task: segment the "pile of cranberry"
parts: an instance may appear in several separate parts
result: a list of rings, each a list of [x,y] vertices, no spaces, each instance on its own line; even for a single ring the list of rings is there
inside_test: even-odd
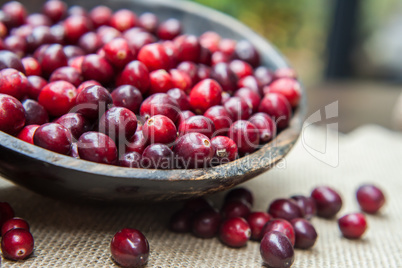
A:
[[[294,71],[288,68],[272,70],[260,65],[260,55],[253,45],[246,40],[237,41],[223,38],[214,32],[206,32],[199,37],[182,33],[182,23],[174,18],[159,22],[155,14],[145,13],[138,16],[131,10],[124,9],[113,11],[105,6],[98,6],[89,11],[79,6],[68,7],[61,0],[50,0],[43,5],[42,12],[28,15],[22,3],[14,1],[4,4],[0,12],[0,130],[33,144],[58,153],[99,163],[139,168],[198,168],[222,164],[252,152],[275,137],[276,133],[287,127],[293,111],[298,105],[301,94],[301,88]]]

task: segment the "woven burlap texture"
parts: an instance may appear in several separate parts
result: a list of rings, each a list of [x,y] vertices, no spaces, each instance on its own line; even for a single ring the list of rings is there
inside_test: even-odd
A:
[[[316,218],[312,220],[320,236],[314,248],[306,251],[296,250],[294,267],[365,267],[402,267],[402,163],[402,135],[374,126],[364,126],[347,135],[338,135],[334,132],[327,133],[325,129],[311,127],[306,130],[296,146],[276,168],[242,185],[253,191],[255,196],[254,210],[265,210],[273,199],[298,194],[308,194],[316,185],[330,185],[342,193],[344,205],[339,215],[359,210],[354,196],[356,188],[363,183],[370,182],[380,185],[387,195],[387,204],[379,215],[367,215],[369,228],[363,239],[353,240],[342,238],[335,219],[327,220]],[[109,244],[114,233],[125,227],[137,228],[145,234],[149,241],[151,250],[147,267],[259,267],[263,265],[259,250],[259,243],[251,241],[244,248],[234,249],[221,244],[217,238],[209,239],[196,238],[189,234],[173,234],[166,227],[170,215],[182,205],[181,203],[126,206],[117,206],[78,204],[67,203],[43,197],[11,184],[4,180],[0,180],[0,201],[7,201],[14,207],[17,216],[25,218],[29,221],[35,241],[34,255],[24,262],[15,262],[2,259],[2,267],[116,267],[110,256]],[[224,192],[209,197],[219,208]]]

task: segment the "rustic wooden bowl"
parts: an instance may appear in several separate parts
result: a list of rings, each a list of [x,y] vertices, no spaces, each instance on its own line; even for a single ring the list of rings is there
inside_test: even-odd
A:
[[[128,203],[132,202],[174,200],[186,199],[229,189],[258,175],[268,170],[287,154],[295,143],[301,131],[302,125],[306,110],[306,99],[304,91],[301,104],[295,111],[289,127],[280,133],[274,140],[257,151],[249,155],[229,163],[211,168],[183,170],[168,170],[134,169],[111,166],[85,161],[54,153],[22,141],[0,131],[0,172],[6,179],[40,194],[62,199],[79,200],[97,200],[109,202],[121,202]],[[158,0],[128,1],[119,0],[107,1],[96,1],[70,1],[69,4],[78,4],[90,8],[96,5],[105,4],[115,9],[128,8],[133,10],[139,14],[145,11],[155,12],[162,20],[173,17],[183,20],[184,32],[199,35],[208,30],[212,30],[227,38],[239,39],[246,39],[252,42],[261,53],[263,64],[274,69],[288,65],[281,55],[265,40],[244,25],[232,18],[216,11],[191,2]]]

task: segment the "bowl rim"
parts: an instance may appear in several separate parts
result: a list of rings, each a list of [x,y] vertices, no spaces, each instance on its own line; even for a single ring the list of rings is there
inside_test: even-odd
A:
[[[32,144],[26,142],[4,132],[0,131],[0,146],[47,164],[86,173],[111,177],[120,178],[144,180],[167,181],[203,180],[216,179],[230,179],[233,175],[240,176],[251,174],[259,173],[270,168],[286,155],[299,137],[306,112],[306,96],[304,88],[302,86],[302,97],[299,105],[293,114],[289,126],[278,134],[273,140],[252,153],[222,165],[212,167],[195,169],[172,169],[168,170],[136,168],[130,168],[101,164],[56,153]],[[194,2],[178,0],[137,0],[133,2],[140,2],[146,5],[150,5],[158,4],[176,9],[193,15],[202,17],[232,29],[255,45],[262,55],[270,55],[270,60],[274,68],[285,67],[290,67],[280,52],[271,45],[268,41],[240,22],[226,14]],[[282,154],[271,154],[275,148],[279,148],[283,149]],[[262,158],[269,156],[268,162],[262,162]],[[261,160],[256,164],[250,165],[255,160]],[[131,2],[124,0],[120,2]],[[260,51],[262,47],[264,52]]]

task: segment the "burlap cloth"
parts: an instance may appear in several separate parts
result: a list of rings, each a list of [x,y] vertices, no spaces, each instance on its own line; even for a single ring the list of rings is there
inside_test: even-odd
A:
[[[353,241],[342,238],[335,220],[313,219],[319,238],[314,248],[307,251],[296,250],[294,267],[402,267],[402,135],[374,126],[364,126],[347,135],[338,136],[333,133],[326,133],[325,129],[311,127],[304,132],[304,144],[299,140],[297,145],[280,165],[268,172],[244,184],[255,193],[255,210],[266,210],[271,199],[298,194],[308,194],[315,185],[323,184],[332,186],[342,193],[344,205],[340,214],[357,211],[358,207],[354,197],[356,188],[363,182],[372,182],[378,184],[386,193],[388,199],[387,205],[379,215],[368,216],[369,228],[363,239]],[[33,256],[22,262],[14,262],[2,259],[2,267],[115,267],[110,255],[109,244],[115,232],[124,227],[139,228],[148,238],[151,250],[148,267],[262,267],[262,262],[259,251],[259,243],[250,241],[246,247],[234,249],[221,244],[217,238],[209,239],[196,238],[189,234],[173,234],[165,227],[169,217],[181,204],[177,203],[135,206],[128,207],[66,203],[43,197],[11,184],[4,180],[0,180],[0,199],[11,203],[17,215],[28,220],[35,240],[35,250]],[[223,192],[210,197],[219,206]]]

